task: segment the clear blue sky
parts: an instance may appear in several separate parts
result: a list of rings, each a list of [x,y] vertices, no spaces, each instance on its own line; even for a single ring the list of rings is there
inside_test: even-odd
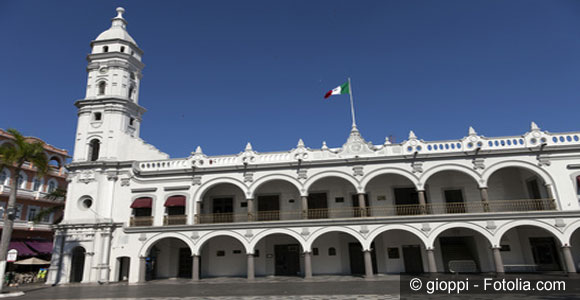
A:
[[[324,140],[331,147],[341,146],[347,137],[351,125],[348,96],[335,96],[323,101],[324,93],[352,77],[358,125],[364,137],[376,144],[383,143],[385,136],[392,135],[399,141],[407,138],[410,129],[424,140],[456,139],[465,136],[470,125],[485,136],[519,135],[527,131],[532,120],[551,132],[580,130],[580,1],[489,1],[287,1],[0,1],[0,102],[0,128],[16,128],[25,134],[39,137],[54,145],[72,151],[76,126],[75,101],[84,97],[86,81],[86,56],[90,50],[89,42],[109,27],[117,6],[125,7],[128,30],[145,53],[143,60],[146,65],[140,93],[140,104],[148,109],[142,124],[142,138],[174,157],[185,157],[199,145],[210,155],[241,152],[249,140],[257,151],[275,151],[292,149],[301,137],[309,147],[319,148]]]

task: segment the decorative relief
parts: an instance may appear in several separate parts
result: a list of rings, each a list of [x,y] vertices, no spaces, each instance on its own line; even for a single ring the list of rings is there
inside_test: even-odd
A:
[[[472,160],[473,166],[473,168],[476,170],[481,169],[481,170],[485,169],[484,159],[482,158],[475,158]]]
[[[254,178],[254,172],[245,172],[244,175],[244,182],[252,182],[254,181],[253,176]]]
[[[117,181],[118,179],[118,173],[115,171],[110,171],[106,173],[107,177],[107,180],[112,181]]]
[[[95,174],[93,171],[87,170],[82,172],[81,172],[78,177],[78,182],[81,182],[87,184],[91,182],[96,180],[95,178]]]
[[[130,186],[130,179],[132,178],[122,178],[121,181],[121,186]]]
[[[250,238],[254,236],[253,231],[250,229],[248,229],[244,235],[246,238]]]
[[[299,180],[306,180],[308,178],[307,174],[307,170],[305,169],[299,169],[297,172],[297,176]]]
[[[194,175],[192,181],[192,185],[201,185],[202,180],[202,176],[200,175]]]
[[[417,161],[415,161],[411,163],[412,171],[414,173],[422,173],[423,171],[423,162]]]
[[[306,237],[310,235],[310,233],[309,228],[305,227],[303,229],[302,227],[301,235]]]
[[[497,227],[497,226],[494,221],[487,221],[486,228],[490,230],[490,231],[494,231]]]
[[[423,225],[422,223],[422,227],[421,230],[425,232],[429,232],[431,229],[430,225],[428,223],[424,223]]]
[[[199,236],[198,232],[194,232],[196,231],[192,232],[192,233],[190,237],[194,240],[200,239],[199,238]]]
[[[363,234],[365,234],[369,232],[369,230],[367,226],[368,225],[364,225],[360,226],[360,228],[359,232],[361,232]]]
[[[147,239],[147,237],[145,233],[143,233],[139,236],[138,240],[142,242],[146,241]]]
[[[353,176],[363,176],[364,174],[363,170],[363,166],[355,166],[351,169],[353,169]]]
[[[549,166],[551,165],[551,161],[549,155],[545,154],[541,154],[537,156],[538,164],[540,166]]]

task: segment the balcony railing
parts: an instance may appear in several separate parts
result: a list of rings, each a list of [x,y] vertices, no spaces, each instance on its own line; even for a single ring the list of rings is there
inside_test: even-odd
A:
[[[152,226],[153,224],[153,216],[132,216],[130,220],[130,226]]]
[[[540,211],[545,211],[556,210],[555,199],[523,199],[521,200],[491,200],[487,202],[477,201],[473,201],[453,203],[429,203],[423,206],[419,204],[372,206],[364,208],[353,207],[337,208],[308,209],[306,215],[301,211],[259,211],[252,214],[242,213],[234,213],[202,214],[198,216],[199,223],[224,223],[258,221],[269,221],[307,219],[345,218],[368,217],[381,217],[398,216],[421,215],[437,215],[452,214],[475,213],[517,212]]]
[[[187,215],[168,215],[164,216],[164,225],[183,225],[187,223]]]

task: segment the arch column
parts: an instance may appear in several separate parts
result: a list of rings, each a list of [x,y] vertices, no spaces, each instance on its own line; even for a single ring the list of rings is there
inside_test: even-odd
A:
[[[255,220],[254,215],[254,199],[252,198],[248,198],[246,199],[247,203],[247,220],[250,222]]]
[[[365,199],[365,193],[358,193],[358,201],[360,213],[360,217],[366,217],[367,215],[367,209]]]
[[[144,283],[146,280],[146,257],[139,257],[139,266],[138,283]]]
[[[487,187],[480,187],[480,191],[481,199],[483,206],[483,211],[485,212],[489,212],[489,204],[488,191]]]
[[[563,254],[566,266],[566,269],[569,276],[575,276],[576,274],[576,269],[571,251],[571,246],[567,245],[561,246]]]
[[[418,195],[418,199],[420,207],[421,214],[427,214],[426,203],[425,191],[423,190],[417,190]]]
[[[201,256],[193,254],[195,255],[192,255],[193,260],[192,265],[192,280],[195,281],[199,281],[200,279],[200,263],[199,265],[200,259],[200,257]]]
[[[373,273],[372,257],[370,248],[366,250],[363,250],[364,256],[365,274],[365,278],[372,278],[374,274]]]
[[[304,278],[307,279],[311,279],[312,277],[312,269],[311,252],[307,251],[305,251],[304,254]]]
[[[248,253],[247,256],[247,279],[249,280],[253,280],[255,277],[254,255],[253,253]]]
[[[302,219],[308,219],[308,197],[306,196],[301,196],[301,200],[302,214]]]
[[[196,201],[195,204],[196,205],[195,210],[194,220],[194,224],[201,224],[201,203],[200,201]]]
[[[493,253],[494,265],[495,265],[496,273],[499,275],[503,275],[505,272],[503,262],[500,251],[501,247],[493,247],[492,249]]]
[[[437,269],[435,257],[434,248],[428,248],[426,249],[428,262],[429,272],[430,274],[434,274],[437,273]]]

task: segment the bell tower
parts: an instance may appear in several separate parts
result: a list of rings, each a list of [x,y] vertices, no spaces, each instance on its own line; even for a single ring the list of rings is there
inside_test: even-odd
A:
[[[110,28],[99,35],[91,44],[91,52],[87,57],[88,63],[87,70],[88,74],[85,99],[78,100],[75,104],[78,109],[78,121],[73,162],[92,161],[112,161],[166,158],[167,156],[151,146],[146,144],[139,138],[142,115],[146,110],[139,105],[139,91],[144,65],[141,61],[143,52],[127,31],[127,21],[123,18],[124,9],[119,7]]]

